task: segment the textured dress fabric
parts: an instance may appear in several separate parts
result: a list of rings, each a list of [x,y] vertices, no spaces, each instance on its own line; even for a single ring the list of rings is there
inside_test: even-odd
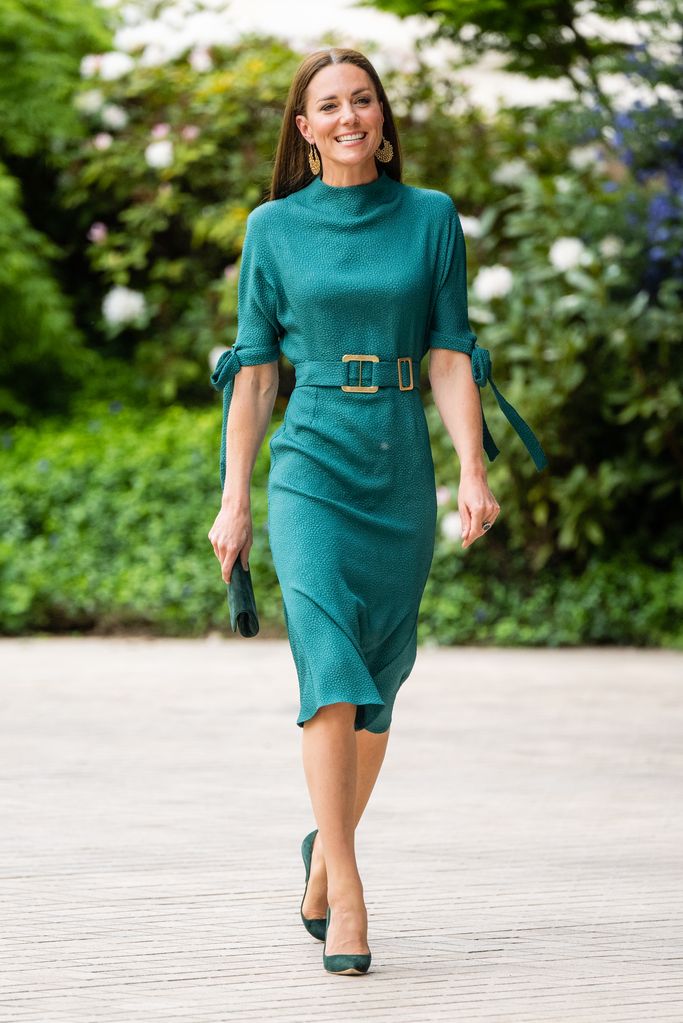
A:
[[[355,728],[380,733],[390,728],[395,698],[416,660],[418,611],[433,557],[437,513],[434,469],[427,423],[419,390],[384,386],[371,393],[306,383],[305,364],[311,360],[338,363],[346,353],[371,353],[386,361],[408,356],[419,363],[431,346],[474,353],[476,338],[468,323],[465,240],[456,207],[447,193],[405,185],[380,170],[376,180],[359,185],[330,186],[319,177],[287,197],[263,203],[248,216],[238,289],[238,332],[234,346],[221,356],[211,382],[225,391],[220,480],[226,473],[226,421],[235,373],[243,366],[275,361],[282,352],[294,366],[298,376],[281,425],[271,437],[268,488],[268,533],[274,566],[281,588],[285,621],[299,682],[300,709],[296,723],[301,726],[321,707],[342,701],[356,705]],[[473,362],[473,373],[490,379],[490,364]],[[491,458],[498,452],[485,426],[485,445]],[[369,363],[348,365],[362,371],[365,385]]]

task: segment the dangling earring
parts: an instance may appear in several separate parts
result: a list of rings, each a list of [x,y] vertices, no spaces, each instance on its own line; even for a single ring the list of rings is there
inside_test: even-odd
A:
[[[393,157],[393,147],[390,141],[382,136],[382,146],[375,150],[374,156],[381,162],[386,163],[390,162]]]
[[[310,150],[308,156],[309,165],[313,174],[316,175],[320,172],[321,166],[319,157],[313,145],[310,145]]]

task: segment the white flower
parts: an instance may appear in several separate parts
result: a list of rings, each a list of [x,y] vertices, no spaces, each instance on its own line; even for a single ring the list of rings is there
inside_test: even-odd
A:
[[[432,112],[430,105],[426,103],[414,103],[410,109],[410,115],[412,120],[417,123],[423,123],[429,120],[429,118]]]
[[[117,51],[111,51],[101,55],[99,70],[100,76],[103,80],[113,81],[121,78],[134,69],[135,63],[131,56],[128,54]]]
[[[565,176],[555,176],[555,188],[558,193],[566,193],[570,191],[573,186],[573,183],[571,179]]]
[[[554,242],[549,251],[549,258],[553,266],[560,271],[565,271],[576,268],[581,265],[590,261],[590,254],[580,239],[575,237],[560,237]]]
[[[140,58],[140,64],[144,67],[159,67],[177,58],[178,54],[167,48],[162,45],[162,39],[148,44],[145,49]]]
[[[441,520],[441,532],[445,539],[450,540],[457,540],[462,538],[462,524],[460,515],[458,511],[452,511],[444,514]]]
[[[88,239],[95,244],[99,244],[105,241],[108,235],[108,228],[103,222],[97,221],[92,224],[87,234]]]
[[[205,47],[194,47],[189,55],[188,60],[193,70],[199,73],[209,72],[214,67],[209,50]]]
[[[173,160],[173,143],[169,140],[161,140],[150,143],[145,150],[145,158],[148,165],[153,168],[158,169],[170,166]]]
[[[109,103],[102,107],[100,115],[102,121],[105,126],[111,129],[115,130],[123,128],[127,125],[129,120],[127,112],[121,107],[115,104]]]
[[[486,323],[491,323],[495,322],[495,317],[490,309],[475,304],[469,306],[469,319],[471,322]]]
[[[477,298],[483,302],[487,302],[494,298],[503,297],[509,292],[513,284],[513,275],[507,267],[499,264],[489,267],[481,268],[473,282],[473,291]]]
[[[212,11],[204,10],[191,14],[186,21],[183,31],[190,39],[194,46],[208,48],[212,46],[222,46],[231,44],[235,40],[237,33],[233,18],[226,15],[226,11]]]
[[[92,142],[94,147],[98,150],[103,151],[109,148],[113,141],[112,135],[106,132],[98,132],[93,138]]]
[[[607,259],[614,258],[622,252],[623,246],[623,239],[613,234],[605,236],[600,242],[598,247],[601,255]]]
[[[213,374],[219,359],[223,352],[227,350],[225,346],[215,346],[210,351],[208,355],[208,361],[210,369]]]
[[[102,91],[98,89],[89,89],[77,95],[74,100],[74,104],[79,111],[88,114],[95,114],[100,110],[104,102],[104,97]]]
[[[143,294],[123,286],[116,286],[108,292],[103,301],[102,308],[103,314],[108,323],[114,325],[123,324],[135,321],[145,312],[146,302]]]
[[[80,73],[83,78],[90,78],[95,76],[99,70],[101,62],[101,55],[95,55],[91,54],[83,57],[80,63]]]
[[[571,314],[582,308],[584,304],[584,298],[580,294],[570,293],[559,298],[556,303],[555,307],[556,311]]]
[[[528,165],[521,159],[517,158],[506,162],[500,165],[492,174],[492,180],[498,184],[507,185],[517,185],[529,172]]]
[[[569,153],[568,159],[572,167],[577,170],[582,170],[597,163],[600,157],[600,150],[596,147],[591,145],[580,147],[574,147]]]
[[[437,505],[441,506],[449,503],[451,499],[451,489],[447,486],[439,486],[436,490],[436,495]]]
[[[481,223],[480,219],[476,217],[459,215],[459,217],[464,234],[469,237],[479,237],[481,233]]]

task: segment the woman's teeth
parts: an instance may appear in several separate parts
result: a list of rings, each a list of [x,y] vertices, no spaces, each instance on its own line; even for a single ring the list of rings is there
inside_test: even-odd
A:
[[[343,136],[336,137],[336,141],[343,145],[346,144],[353,144],[361,140],[365,137],[367,133],[354,133],[353,135]]]

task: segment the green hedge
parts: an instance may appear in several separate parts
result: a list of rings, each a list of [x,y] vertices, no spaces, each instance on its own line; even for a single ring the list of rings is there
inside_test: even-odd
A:
[[[110,633],[123,630],[165,635],[201,636],[214,629],[230,634],[224,584],[207,535],[219,507],[218,450],[221,408],[197,411],[175,406],[160,414],[122,406],[120,402],[100,402],[87,414],[69,421],[46,419],[35,427],[22,426],[0,435],[0,513],[4,527],[0,547],[0,628],[5,635],[60,631]],[[534,573],[521,553],[509,552],[502,514],[500,528],[465,551],[439,528],[433,566],[421,610],[420,641],[446,644],[561,645],[608,643],[683,647],[683,558],[679,555],[658,566],[612,545],[593,557],[579,574],[560,559]],[[264,636],[285,636],[280,594],[270,555],[266,522],[266,492],[269,436],[279,423],[282,409],[278,407],[256,463],[253,480],[254,545],[249,555]],[[440,487],[458,481],[442,479],[456,458],[436,464]],[[439,506],[439,520],[455,508],[454,500]]]

